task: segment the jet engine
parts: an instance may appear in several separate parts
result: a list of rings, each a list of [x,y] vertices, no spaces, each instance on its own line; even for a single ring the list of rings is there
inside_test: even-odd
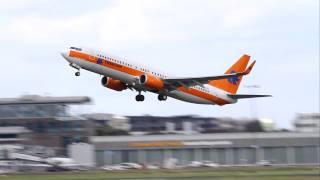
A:
[[[115,80],[109,77],[103,77],[101,81],[101,84],[105,87],[118,91],[121,91],[127,89],[127,85],[121,81],[119,80]]]
[[[157,77],[147,74],[144,74],[140,76],[139,80],[140,84],[142,84],[148,87],[153,89],[160,90],[164,87],[164,83],[163,80]]]

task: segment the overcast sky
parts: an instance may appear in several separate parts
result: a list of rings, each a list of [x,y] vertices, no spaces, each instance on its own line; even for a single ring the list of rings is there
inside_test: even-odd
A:
[[[197,0],[193,1],[181,0],[152,0],[148,1],[130,0],[109,1],[49,0],[0,0],[0,7],[0,77],[1,97],[15,97],[25,94],[33,94],[59,96],[83,95],[92,97],[94,102],[90,105],[72,108],[74,113],[95,112],[113,113],[121,115],[138,115],[142,114],[161,115],[178,115],[191,114],[206,116],[243,118],[256,116],[274,119],[279,127],[290,128],[296,113],[319,112],[319,0],[267,0],[263,1],[227,0]],[[158,102],[156,94],[147,93],[145,101],[138,103],[134,100],[136,93],[129,90],[120,93],[100,86],[100,76],[89,72],[82,71],[81,77],[74,77],[75,70],[71,68],[59,53],[70,46],[84,46],[104,50],[109,53],[135,61],[178,76],[204,76],[221,74],[245,52],[258,62],[250,75],[244,78],[238,93],[272,94],[274,98],[264,98],[253,100],[243,100],[234,105],[212,106],[191,104],[170,98],[165,102]],[[245,85],[261,85],[259,89],[248,89]],[[255,104],[256,108],[251,107]]]

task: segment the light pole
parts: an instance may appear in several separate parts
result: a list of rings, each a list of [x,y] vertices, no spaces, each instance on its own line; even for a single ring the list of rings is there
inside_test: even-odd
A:
[[[252,119],[258,120],[258,109],[257,102],[254,97],[254,99],[250,99],[249,103],[250,114]],[[259,151],[261,151],[260,147],[258,143],[258,139],[256,135],[254,134],[252,135],[255,137],[251,146],[254,149],[255,153],[255,164],[258,164],[259,161],[261,161],[260,155]],[[245,85],[244,87],[248,88],[249,90],[249,94],[256,94],[256,90],[262,86],[259,85]]]
[[[258,119],[258,111],[257,100],[256,102],[255,98],[249,100],[250,106],[250,114],[252,119]],[[259,85],[245,85],[244,87],[249,89],[249,93],[251,94],[255,94],[256,93],[256,89],[261,88],[261,86]]]

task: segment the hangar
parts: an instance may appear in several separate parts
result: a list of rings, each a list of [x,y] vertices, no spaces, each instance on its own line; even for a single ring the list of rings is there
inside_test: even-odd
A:
[[[320,149],[320,135],[316,133],[277,132],[270,133],[223,133],[209,134],[187,135],[159,135],[137,136],[94,136],[90,138],[95,150],[96,165],[99,166],[122,163],[123,162],[133,162],[142,164],[155,165],[161,166],[167,159],[173,158],[177,160],[177,165],[186,165],[193,161],[211,161],[220,165],[245,165],[256,164],[262,161],[267,161],[272,164],[283,165],[312,165],[320,163],[319,159]]]

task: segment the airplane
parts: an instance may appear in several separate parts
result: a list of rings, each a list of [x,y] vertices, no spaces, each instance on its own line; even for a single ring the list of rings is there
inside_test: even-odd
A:
[[[248,75],[251,71],[256,61],[254,61],[246,68],[250,58],[250,56],[245,54],[237,61],[222,75],[202,77],[186,77],[178,78],[169,76],[154,70],[125,59],[123,58],[116,57],[108,53],[104,53],[100,51],[87,48],[75,47],[71,47],[66,51],[61,52],[61,55],[68,61],[70,66],[77,69],[76,76],[80,76],[80,69],[83,69],[102,75],[101,83],[105,87],[117,91],[122,91],[128,89],[137,91],[136,101],[144,101],[144,96],[140,92],[150,92],[158,94],[158,100],[163,101],[170,97],[183,101],[196,104],[223,105],[236,103],[240,99],[262,97],[271,97],[268,95],[236,94],[243,76]]]

